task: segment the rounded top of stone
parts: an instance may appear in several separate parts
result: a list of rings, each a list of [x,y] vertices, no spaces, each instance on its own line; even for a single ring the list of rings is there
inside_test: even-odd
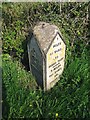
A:
[[[55,36],[56,36],[57,32],[60,33],[59,28],[55,25],[48,23],[44,22],[41,22],[37,23],[35,27],[33,29],[33,33],[38,41],[42,50],[46,53],[48,48],[50,45]]]

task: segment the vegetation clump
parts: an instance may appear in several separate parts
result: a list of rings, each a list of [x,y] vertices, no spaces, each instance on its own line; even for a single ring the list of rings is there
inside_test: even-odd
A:
[[[3,81],[2,85],[3,89],[3,119],[16,118],[71,118],[90,118],[90,89],[89,85],[90,83],[90,54],[89,56],[90,50],[90,43],[89,39],[90,37],[89,30],[89,26],[90,20],[89,22],[90,17],[88,11],[89,7],[89,3],[59,3],[55,2],[49,3],[42,3],[2,3],[2,40],[3,44],[2,49],[3,47],[2,60],[2,75]],[[26,36],[28,35],[28,31],[39,21],[43,21],[52,23],[58,26],[65,40],[67,48],[66,49],[66,53],[65,68],[60,80],[51,90],[44,93],[36,84],[35,79],[32,75],[29,70],[28,64],[27,47],[27,43]]]

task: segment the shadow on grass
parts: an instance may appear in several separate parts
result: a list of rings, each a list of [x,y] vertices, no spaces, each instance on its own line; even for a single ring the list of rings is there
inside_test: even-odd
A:
[[[10,107],[7,101],[7,91],[4,83],[2,81],[2,97],[3,101],[2,106],[2,118],[4,119],[8,118]]]
[[[29,71],[30,70],[29,67],[29,61],[28,56],[27,43],[27,38],[26,36],[26,40],[23,41],[22,44],[24,51],[23,55],[22,56],[21,61],[25,68],[25,70]]]

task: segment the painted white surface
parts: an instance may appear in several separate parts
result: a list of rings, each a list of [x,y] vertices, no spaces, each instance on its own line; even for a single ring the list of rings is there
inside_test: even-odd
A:
[[[54,86],[57,81],[59,80],[59,76],[62,74],[64,67],[65,53],[65,46],[66,48],[65,44],[59,35],[58,33],[54,40],[49,50],[48,51],[47,55],[46,56],[46,72],[47,70],[46,74],[46,78],[47,82],[46,80],[47,89],[49,89]]]

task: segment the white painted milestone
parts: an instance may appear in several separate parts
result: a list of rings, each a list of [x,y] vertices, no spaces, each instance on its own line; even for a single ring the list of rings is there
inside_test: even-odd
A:
[[[60,76],[63,72],[64,69],[65,53],[66,46],[63,40],[63,38],[59,29],[56,25],[53,25],[49,23],[44,22],[40,22],[33,28],[32,32],[28,38],[28,51],[29,63],[30,69],[33,75],[34,75],[37,82],[40,87],[46,91],[53,87],[56,83],[56,82],[60,80]]]
[[[46,56],[47,56],[46,59],[47,63],[46,61],[47,65],[46,64],[47,68],[46,66],[47,69],[47,89],[48,89],[54,86],[54,85],[60,78],[58,77],[62,74],[64,67],[65,53],[65,46],[66,48],[65,44],[61,38],[59,34],[57,34],[53,42],[52,43],[51,47],[50,47]]]

